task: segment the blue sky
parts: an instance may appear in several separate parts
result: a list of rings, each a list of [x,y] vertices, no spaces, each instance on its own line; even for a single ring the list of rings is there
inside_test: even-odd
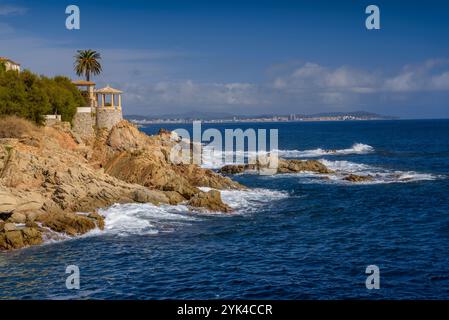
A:
[[[91,48],[102,52],[104,73],[94,79],[100,86],[109,84],[125,91],[124,102],[126,114],[152,115],[198,111],[221,112],[238,114],[289,113],[306,113],[363,110],[410,118],[449,118],[449,5],[447,1],[358,1],[354,0],[334,1],[217,1],[176,1],[172,0],[154,1],[20,1],[0,0],[0,56],[6,56],[21,63],[24,67],[45,75],[63,74],[75,78],[72,67],[75,50]],[[81,31],[70,31],[65,28],[65,7],[71,4],[79,5],[81,12]],[[368,31],[365,27],[365,7],[370,4],[377,4],[381,11],[381,30]]]

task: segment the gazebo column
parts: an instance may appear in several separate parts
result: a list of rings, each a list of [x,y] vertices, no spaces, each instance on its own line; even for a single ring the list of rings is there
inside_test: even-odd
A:
[[[121,111],[121,94],[118,94],[118,107]]]
[[[104,107],[105,105],[105,95],[103,94],[101,94],[101,106]]]
[[[115,108],[114,107],[114,94],[111,94],[111,107]]]

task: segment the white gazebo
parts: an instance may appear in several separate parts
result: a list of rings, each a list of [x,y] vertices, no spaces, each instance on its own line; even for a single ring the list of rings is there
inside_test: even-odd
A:
[[[94,91],[96,98],[97,103],[97,107],[100,108],[114,109],[121,110],[122,106],[121,101],[121,95],[123,92],[119,90],[113,88],[108,85],[104,88],[100,89]]]

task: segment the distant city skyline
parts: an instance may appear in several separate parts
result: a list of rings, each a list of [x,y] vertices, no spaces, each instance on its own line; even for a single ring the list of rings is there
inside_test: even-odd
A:
[[[103,74],[92,79],[100,86],[108,84],[124,91],[123,102],[125,114],[148,115],[179,114],[190,112],[212,112],[239,115],[284,114],[310,114],[326,112],[347,112],[360,110],[404,118],[449,118],[449,46],[447,39],[449,32],[449,5],[446,1],[430,0],[422,3],[398,1],[226,1],[98,1],[94,3],[84,0],[77,1],[81,14],[81,31],[65,29],[65,8],[70,4],[59,1],[0,0],[0,56],[5,56],[38,73],[50,76],[62,74],[77,79],[73,70],[73,57],[78,49],[94,49],[102,54]],[[378,5],[381,12],[381,29],[368,31],[365,27],[365,8],[372,3]]]

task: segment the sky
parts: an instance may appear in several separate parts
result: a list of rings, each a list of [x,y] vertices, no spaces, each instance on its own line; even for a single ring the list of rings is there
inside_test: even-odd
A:
[[[0,0],[0,54],[21,63],[22,67],[47,76],[64,75],[77,79],[73,69],[73,57],[78,49],[94,49],[102,54],[103,73],[93,79],[100,86],[110,85],[124,91],[123,102],[125,114],[156,116],[163,114],[182,114],[196,112],[225,113],[239,115],[270,114],[310,114],[324,112],[343,112],[360,110],[408,118],[449,118],[449,1],[406,1],[400,0],[378,1],[348,0],[321,1],[213,0],[109,1],[60,0],[20,1]],[[81,10],[81,30],[66,30],[66,6],[76,4]],[[365,8],[372,3],[380,8],[380,30],[367,30]]]

